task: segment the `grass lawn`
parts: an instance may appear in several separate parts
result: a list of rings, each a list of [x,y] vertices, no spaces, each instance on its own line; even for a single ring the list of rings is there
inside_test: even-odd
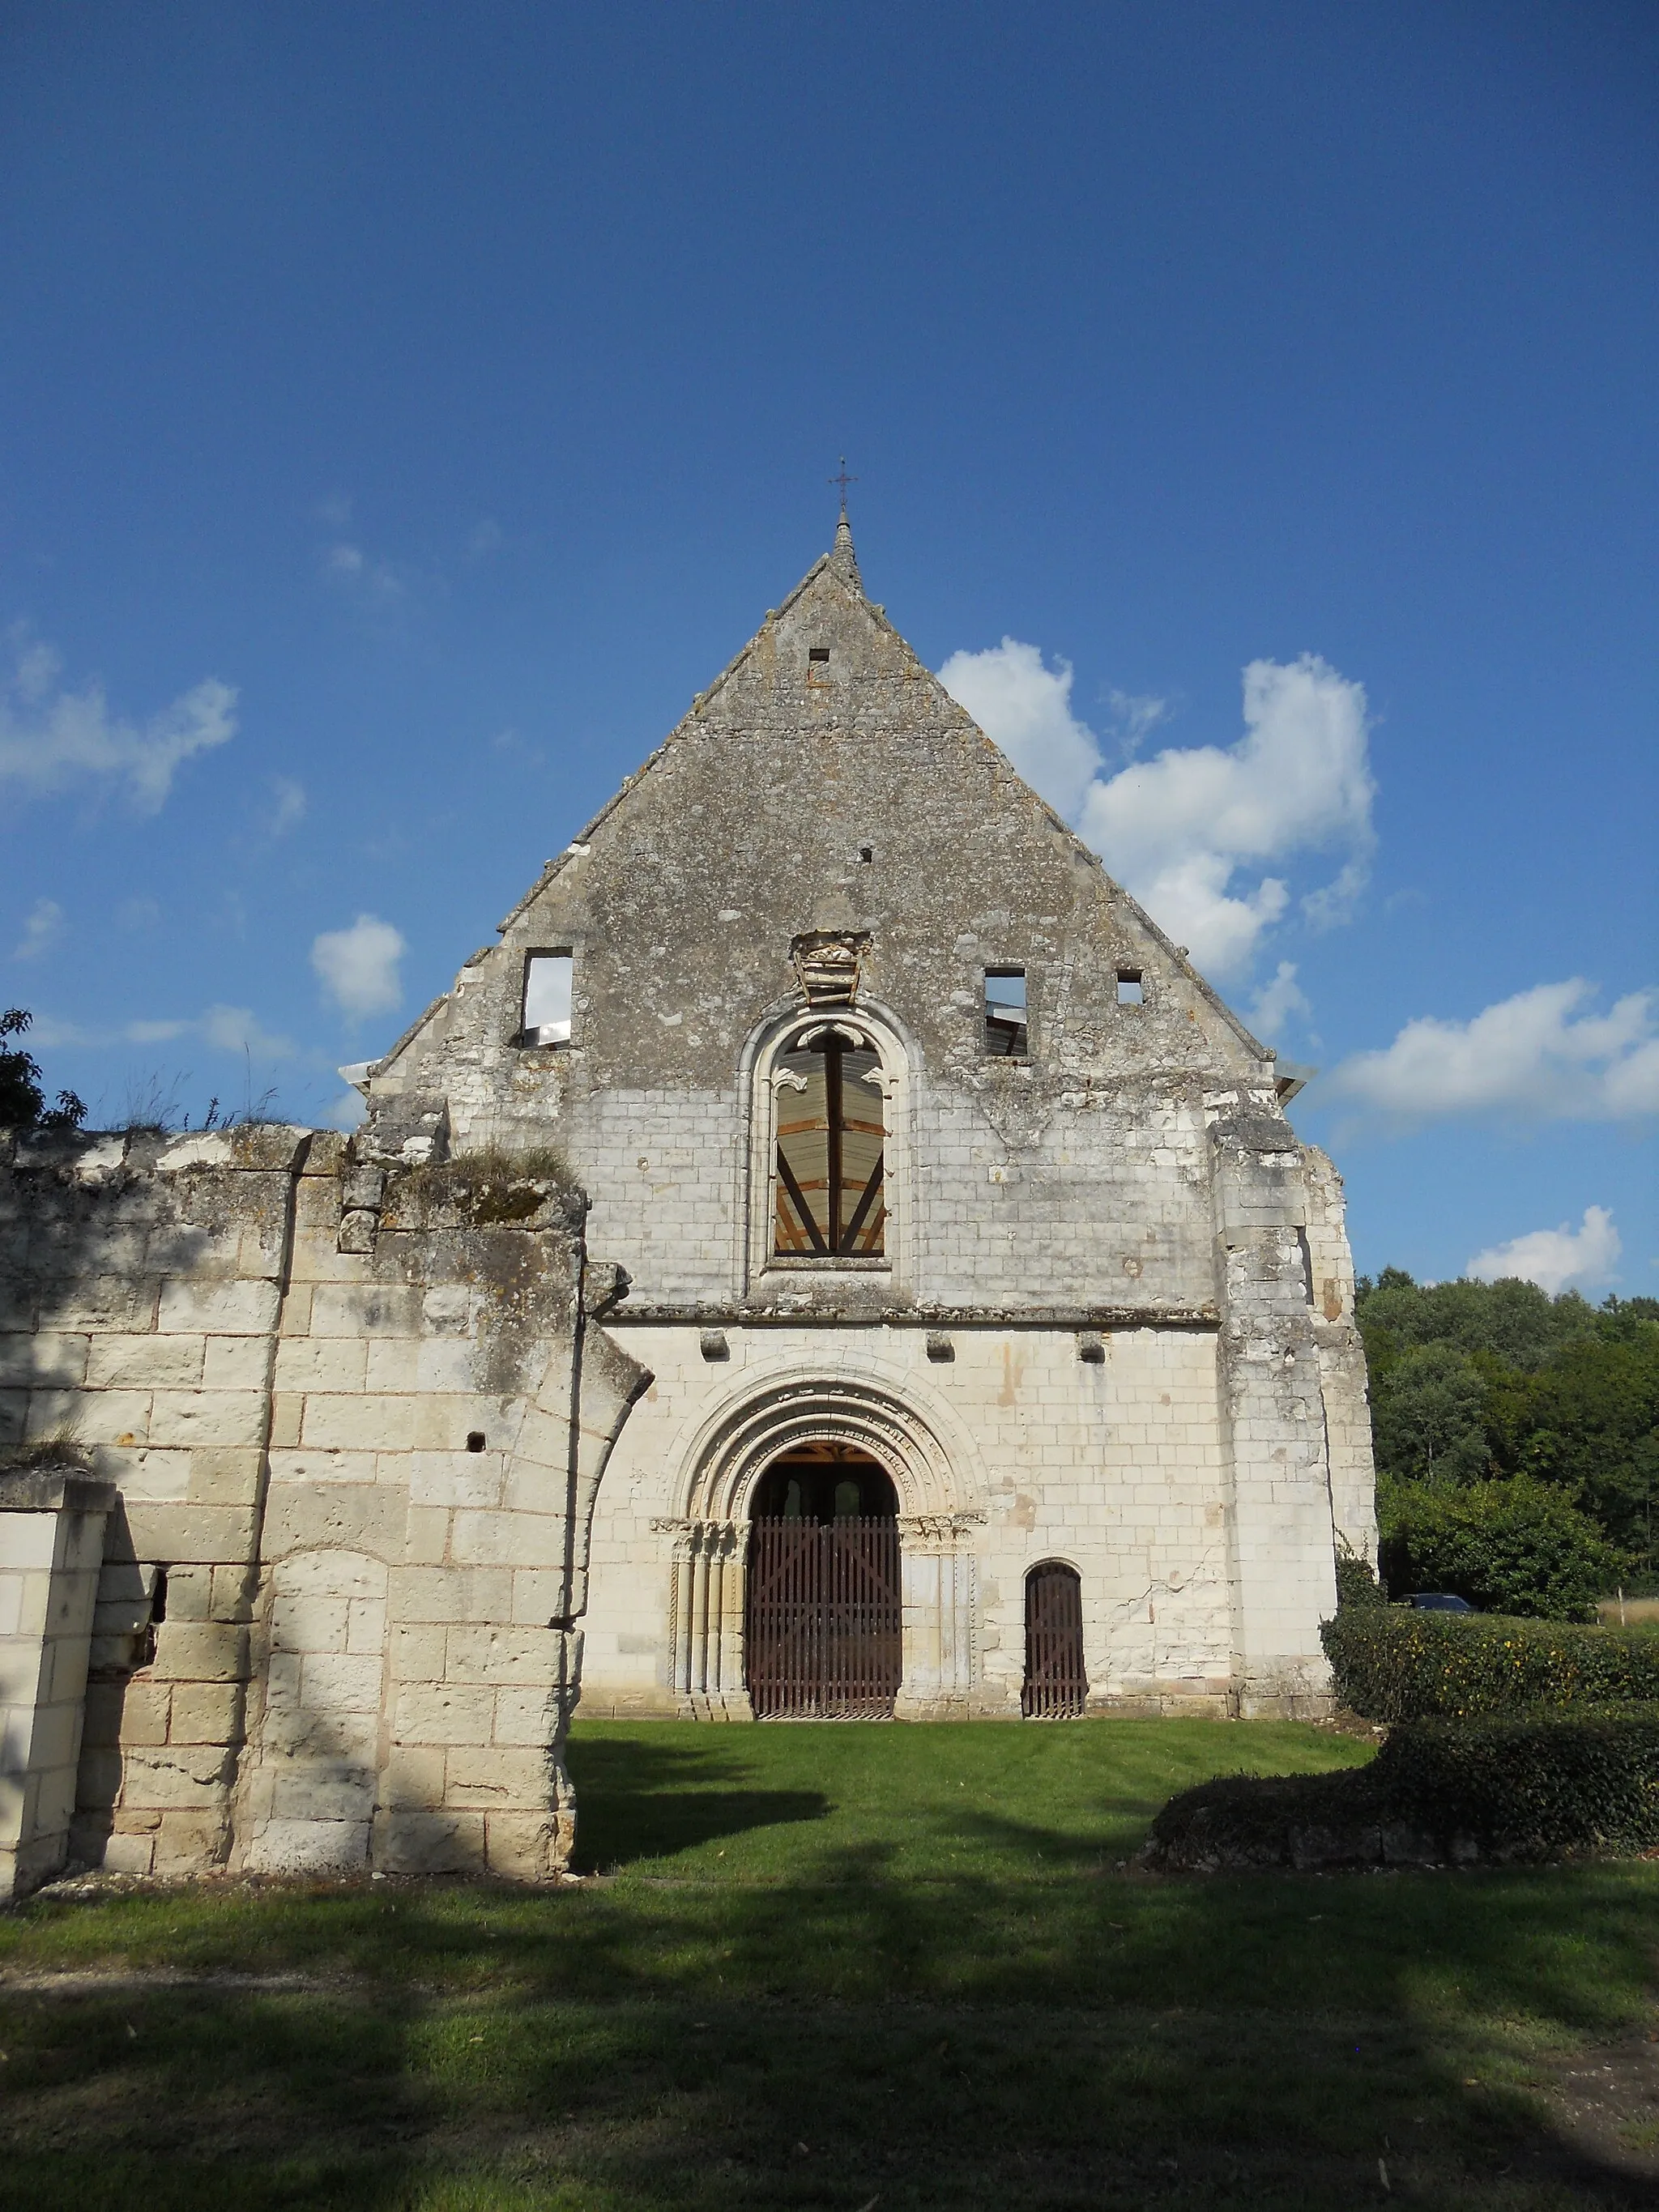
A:
[[[1364,1755],[1349,1740],[1288,1724],[1099,1722],[1042,1727],[579,1725],[573,1741],[588,1882],[544,1894],[434,1881],[155,1888],[35,1901],[0,1918],[0,2206],[41,2212],[348,2207],[365,2212],[750,2212],[750,2208],[994,2208],[1431,2206],[1509,2211],[1658,2203],[1659,2108],[1659,1863],[1634,1863],[1494,1872],[1164,1881],[1124,1866],[1168,1793],[1215,1771],[1322,1770]]]

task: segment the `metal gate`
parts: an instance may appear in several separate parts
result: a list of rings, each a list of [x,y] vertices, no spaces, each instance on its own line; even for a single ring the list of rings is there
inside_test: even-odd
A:
[[[1060,1562],[1045,1562],[1033,1568],[1027,1576],[1025,1588],[1026,1656],[1021,1711],[1026,1717],[1061,1717],[1083,1712],[1088,1686],[1085,1668],[1079,1575]]]
[[[896,1521],[890,1517],[846,1517],[821,1523],[803,1519],[757,1518],[751,1522],[746,1601],[745,1644],[747,1682],[755,1717],[889,1718],[900,1686],[902,1659],[902,1607],[899,1536]]]

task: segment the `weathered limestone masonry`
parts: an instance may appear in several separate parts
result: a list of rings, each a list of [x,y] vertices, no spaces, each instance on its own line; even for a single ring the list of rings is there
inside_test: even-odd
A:
[[[0,1479],[0,1632],[7,1730],[0,1765],[0,1876],[27,1887],[71,1858],[122,1870],[464,1869],[542,1877],[568,1855],[573,1807],[561,1751],[578,1676],[591,1504],[613,1440],[646,1375],[593,1322],[618,1278],[586,1261],[581,1195],[549,1176],[448,1164],[442,1117],[380,1120],[358,1142],[280,1127],[207,1135],[10,1139],[0,1171],[0,1442],[20,1470]]]
[[[536,1879],[564,1863],[574,1818],[562,1747],[580,1679],[598,1710],[744,1718],[757,1711],[1313,1713],[1329,1695],[1317,1627],[1333,1606],[1335,1547],[1375,1552],[1369,1421],[1339,1177],[1290,1127],[1275,1060],[1009,765],[865,596],[844,517],[833,549],[390,1054],[349,1073],[368,1102],[355,1138],[270,1126],[198,1135],[0,1139],[0,1881],[26,1887],[65,1859],[125,1869],[481,1869]]]
[[[591,1233],[633,1282],[608,1324],[656,1377],[617,1450],[595,1518],[584,1694],[600,1711],[746,1716],[751,1710],[749,1528],[773,1470],[812,1454],[879,1467],[893,1486],[903,1565],[902,1715],[1018,1712],[1030,1664],[1027,1597],[1044,1562],[1077,1575],[1091,1709],[1307,1713],[1328,1692],[1317,1623],[1332,1608],[1334,1544],[1375,1550],[1369,1426],[1339,1177],[1285,1120],[1285,1082],[1266,1051],[930,675],[863,589],[844,517],[836,544],[596,821],[573,842],[389,1055],[354,1073],[371,1111],[447,1110],[459,1148],[556,1146],[592,1200]],[[1023,1029],[992,1018],[1011,990],[1024,996]]]

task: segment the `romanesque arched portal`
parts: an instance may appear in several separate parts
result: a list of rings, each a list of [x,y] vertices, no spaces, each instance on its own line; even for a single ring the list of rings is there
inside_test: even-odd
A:
[[[959,1465],[966,1447],[957,1439],[948,1452],[933,1422],[905,1394],[874,1379],[793,1376],[760,1385],[714,1418],[691,1444],[683,1480],[684,1512],[662,1526],[675,1536],[670,1599],[672,1685],[682,1711],[750,1715],[744,1656],[747,1577],[754,1511],[770,1470],[823,1454],[870,1464],[890,1481],[899,1507],[895,1519],[902,1583],[902,1666],[896,1713],[915,1717],[965,1709],[974,1683],[974,1559],[969,1546],[985,1514],[970,1503],[979,1486],[964,1480]]]

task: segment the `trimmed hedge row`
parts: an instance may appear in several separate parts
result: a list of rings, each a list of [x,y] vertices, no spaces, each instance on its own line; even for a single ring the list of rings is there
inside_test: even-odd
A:
[[[1265,1778],[1231,1777],[1205,1784],[1173,1799],[1157,1814],[1144,1858],[1169,1870],[1218,1870],[1222,1868],[1466,1862],[1478,1857],[1542,1858],[1571,1850],[1632,1850],[1659,1844],[1659,1704],[1626,1706],[1616,1712],[1407,1723],[1396,1729],[1370,1766],[1327,1775]]]
[[[1610,1705],[1659,1698],[1659,1634],[1492,1616],[1447,1615],[1404,1607],[1343,1607],[1320,1631],[1340,1702],[1365,1718],[1383,1722]]]

